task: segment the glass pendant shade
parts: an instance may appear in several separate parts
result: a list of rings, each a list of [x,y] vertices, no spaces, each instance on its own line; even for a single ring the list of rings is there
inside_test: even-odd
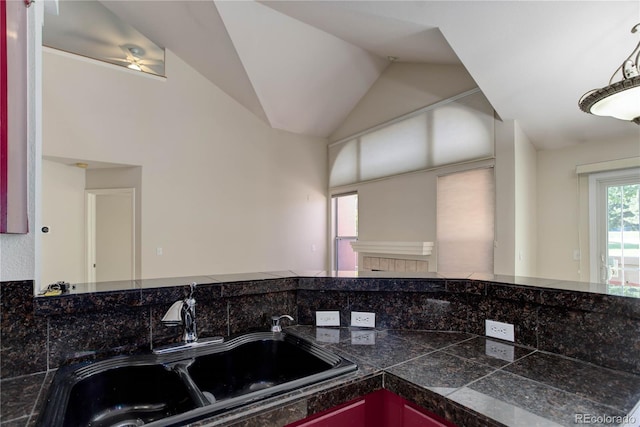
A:
[[[608,116],[627,121],[633,121],[640,126],[640,72],[638,62],[640,58],[640,42],[632,53],[615,72],[610,81],[608,86],[588,92],[580,99],[579,104],[580,109],[584,112],[600,116]],[[612,81],[618,71],[622,72],[623,80],[613,83]],[[640,23],[632,28],[632,33],[636,32],[640,25]]]
[[[636,76],[622,81],[598,90],[583,98],[580,104],[580,108],[585,112],[600,116],[610,116],[622,120],[633,121],[640,124],[640,77]]]

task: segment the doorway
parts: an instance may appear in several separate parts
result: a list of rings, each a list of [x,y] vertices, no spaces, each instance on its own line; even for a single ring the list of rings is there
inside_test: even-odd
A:
[[[87,283],[92,283],[110,281],[135,280],[135,188],[118,188],[116,189],[89,189],[85,191],[86,209],[86,275]]]

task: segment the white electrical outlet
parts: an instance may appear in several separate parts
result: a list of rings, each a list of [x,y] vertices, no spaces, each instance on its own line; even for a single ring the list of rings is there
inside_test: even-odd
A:
[[[375,313],[365,312],[357,312],[353,311],[355,312],[351,312],[351,326],[360,327],[371,327],[371,328],[375,327]]]
[[[514,327],[512,324],[506,323],[490,320],[485,320],[485,332],[487,336],[504,340],[514,342]]]
[[[581,259],[581,253],[580,249],[574,249],[573,252],[573,260],[576,261],[580,261]]]
[[[375,345],[376,337],[376,332],[371,330],[355,330],[351,332],[351,345]]]
[[[488,339],[486,340],[485,351],[486,355],[495,358],[503,360],[510,362],[514,362],[514,347],[511,345],[494,341]]]
[[[340,315],[339,311],[316,311],[316,326],[340,326]]]
[[[329,343],[339,343],[340,339],[340,329],[316,328],[316,341],[320,342]]]

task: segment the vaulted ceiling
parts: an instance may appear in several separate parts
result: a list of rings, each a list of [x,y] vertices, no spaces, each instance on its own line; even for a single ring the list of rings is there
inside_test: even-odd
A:
[[[534,144],[543,149],[556,148],[588,141],[627,138],[640,138],[640,127],[632,123],[585,114],[576,107],[579,97],[589,90],[606,85],[612,73],[632,51],[640,37],[629,30],[640,21],[640,1],[326,1],[125,1],[105,0],[104,5],[155,43],[172,51],[241,104],[274,127],[304,134],[327,137],[336,129],[390,63],[389,56],[403,62],[463,64],[502,119],[516,119]]]

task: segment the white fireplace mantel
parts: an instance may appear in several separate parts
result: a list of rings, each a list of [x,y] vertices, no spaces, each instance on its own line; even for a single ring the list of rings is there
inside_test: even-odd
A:
[[[431,255],[434,244],[433,242],[407,242],[375,241],[362,241],[358,240],[350,243],[355,252],[364,253],[380,254],[401,255],[428,256]]]

